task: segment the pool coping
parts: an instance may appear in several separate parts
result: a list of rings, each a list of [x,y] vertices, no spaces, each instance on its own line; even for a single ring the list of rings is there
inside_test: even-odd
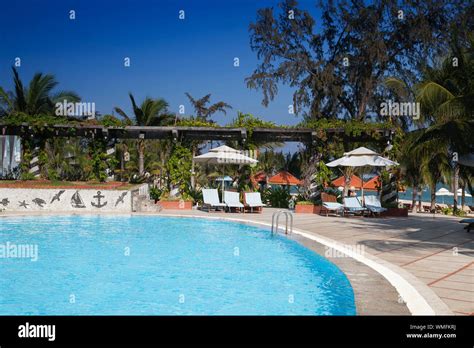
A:
[[[332,239],[320,235],[316,233],[294,228],[293,233],[306,239],[336,250],[361,263],[367,266],[379,274],[391,284],[401,297],[412,315],[454,315],[448,306],[437,296],[435,292],[409,272],[374,255],[366,253],[355,253],[342,244]],[[2,212],[0,216],[1,217],[38,216],[77,216],[81,215],[98,216],[155,216],[162,217],[195,218],[229,221],[256,226],[264,226],[271,229],[271,224],[266,222],[247,220],[233,217],[219,216],[207,216],[192,214],[181,215],[169,212],[163,213],[152,213],[136,212],[125,213],[110,212],[96,213],[88,212],[80,213],[60,212],[56,213],[34,212]]]

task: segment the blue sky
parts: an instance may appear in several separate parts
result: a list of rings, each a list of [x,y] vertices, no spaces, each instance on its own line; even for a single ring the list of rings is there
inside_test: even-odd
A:
[[[256,54],[250,50],[248,26],[255,20],[257,9],[277,5],[277,1],[261,0],[117,0],[98,1],[86,0],[30,0],[3,2],[0,17],[0,86],[12,89],[12,77],[11,70],[15,57],[21,57],[22,63],[19,72],[24,82],[29,81],[35,72],[53,73],[60,83],[59,89],[75,90],[85,101],[96,103],[96,109],[103,114],[112,112],[114,105],[130,111],[128,92],[132,92],[139,102],[146,96],[164,98],[169,102],[171,111],[177,112],[180,104],[185,105],[186,114],[191,114],[192,110],[184,93],[188,92],[197,98],[212,93],[212,101],[222,100],[232,105],[233,109],[225,116],[218,116],[214,119],[223,125],[235,117],[237,111],[248,112],[277,123],[294,124],[302,119],[288,114],[288,106],[292,101],[292,89],[282,86],[276,99],[267,107],[261,106],[262,92],[246,88],[244,79],[252,73],[258,63]],[[127,68],[123,66],[124,57],[131,57],[131,67]],[[303,6],[314,9],[314,1],[303,1]],[[76,10],[76,20],[69,20],[69,10]],[[240,68],[233,67],[234,56],[240,58]],[[180,20],[177,13],[181,10],[185,11],[186,20]]]

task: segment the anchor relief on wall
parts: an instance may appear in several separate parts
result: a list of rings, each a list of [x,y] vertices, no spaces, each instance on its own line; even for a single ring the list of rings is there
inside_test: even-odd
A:
[[[97,201],[97,203],[93,202],[91,202],[92,206],[99,208],[101,208],[107,205],[108,202],[107,201],[102,203],[101,202],[102,199],[106,197],[105,196],[101,194],[101,191],[97,191],[97,195],[93,196]]]

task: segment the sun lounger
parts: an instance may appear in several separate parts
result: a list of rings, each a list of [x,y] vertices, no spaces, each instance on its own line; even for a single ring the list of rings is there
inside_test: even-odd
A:
[[[367,212],[367,209],[362,206],[358,198],[356,197],[345,197],[344,200],[344,208],[346,212],[355,214],[359,214],[364,215],[365,212]]]
[[[337,202],[337,197],[326,193],[321,193],[322,207],[321,212],[325,211],[326,212],[326,216],[328,216],[329,212],[334,212],[337,214],[339,211],[343,216],[344,214],[344,206],[341,204]]]
[[[208,212],[213,207],[217,210],[218,207],[225,208],[226,204],[220,202],[217,189],[202,189],[203,197],[203,206],[208,206]]]
[[[468,233],[472,229],[474,229],[474,218],[470,218],[466,219],[463,219],[458,222],[468,224],[463,228],[466,229]]]
[[[240,201],[240,194],[237,192],[228,191],[224,191],[224,201],[227,206],[230,212],[232,208],[237,208],[242,211],[243,211],[244,206]]]
[[[373,214],[379,214],[383,212],[387,211],[387,209],[382,207],[381,204],[380,200],[375,196],[365,196],[364,199],[366,208]]]
[[[245,205],[251,209],[251,213],[255,207],[261,214],[262,210],[263,206],[267,206],[262,202],[260,192],[245,192],[244,195]]]

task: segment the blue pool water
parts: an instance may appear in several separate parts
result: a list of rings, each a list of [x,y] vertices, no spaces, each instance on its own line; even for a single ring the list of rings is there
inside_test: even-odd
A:
[[[57,217],[17,217],[0,218],[0,246],[38,245],[38,261],[26,258],[0,257],[0,315],[242,315],[355,315],[354,293],[347,278],[334,264],[297,243],[282,236],[270,236],[269,230],[231,222],[205,219],[138,216],[61,216]]]

